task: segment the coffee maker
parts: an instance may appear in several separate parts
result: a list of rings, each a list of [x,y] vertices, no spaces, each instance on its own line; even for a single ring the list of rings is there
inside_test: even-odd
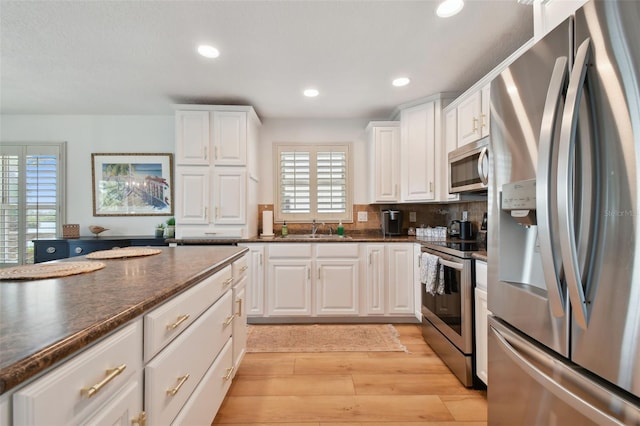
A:
[[[382,210],[382,223],[384,235],[393,236],[401,235],[402,231],[403,214],[402,211],[396,210],[389,209],[385,210]]]

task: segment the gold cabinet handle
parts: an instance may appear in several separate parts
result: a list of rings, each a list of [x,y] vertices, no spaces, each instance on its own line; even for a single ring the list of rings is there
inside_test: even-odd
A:
[[[232,277],[228,279],[223,282],[223,286],[226,286],[232,283],[233,281],[233,277]]]
[[[475,117],[473,117],[473,126],[472,131],[474,132],[478,131],[478,119]]]
[[[235,315],[230,315],[232,316],[227,317],[226,321],[225,319],[224,325],[225,327],[230,325],[233,322]]]
[[[146,413],[143,411],[142,411],[139,416],[131,420],[131,424],[137,424],[140,426],[146,426]]]
[[[81,390],[81,394],[89,398],[93,397],[97,393],[106,385],[114,379],[123,372],[126,368],[126,364],[123,364],[118,367],[111,369],[106,370],[107,376],[100,382],[88,388],[84,388]]]
[[[238,317],[242,317],[242,299],[238,299],[236,302],[238,305],[238,313],[237,315]]]
[[[248,268],[248,266],[246,265],[244,266],[240,269],[240,272],[243,272],[247,270]]]
[[[178,378],[178,383],[175,388],[169,389],[165,392],[171,396],[175,396],[179,391],[186,381],[187,381],[191,375],[187,374],[183,376]]]
[[[176,328],[189,318],[190,316],[189,314],[185,314],[178,317],[177,318],[176,322],[172,324],[170,324],[166,326],[167,330],[172,330]]]
[[[485,119],[486,115],[486,114],[482,113],[484,114],[481,114],[480,126],[482,127],[486,127]]]
[[[230,380],[232,375],[235,368],[233,365],[232,367],[228,368],[224,377],[222,378],[226,381]]]

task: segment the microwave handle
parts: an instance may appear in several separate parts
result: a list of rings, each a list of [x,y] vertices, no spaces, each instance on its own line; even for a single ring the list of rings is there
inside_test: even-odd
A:
[[[478,158],[477,168],[479,177],[483,185],[487,185],[488,183],[488,168],[485,168],[483,162],[484,164],[485,157],[487,157],[488,153],[487,147],[483,147]]]

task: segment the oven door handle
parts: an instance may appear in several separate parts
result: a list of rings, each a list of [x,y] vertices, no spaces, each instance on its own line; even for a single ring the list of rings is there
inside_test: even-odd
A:
[[[448,261],[441,258],[439,258],[439,262],[443,265],[457,270],[462,271],[464,267],[464,265],[460,263]]]

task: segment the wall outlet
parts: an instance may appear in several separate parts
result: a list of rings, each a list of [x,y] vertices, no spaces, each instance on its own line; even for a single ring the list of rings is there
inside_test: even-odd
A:
[[[409,215],[409,222],[416,222],[416,212],[410,212]]]
[[[367,222],[368,220],[368,212],[366,211],[359,211],[358,214],[357,221],[360,222]]]

